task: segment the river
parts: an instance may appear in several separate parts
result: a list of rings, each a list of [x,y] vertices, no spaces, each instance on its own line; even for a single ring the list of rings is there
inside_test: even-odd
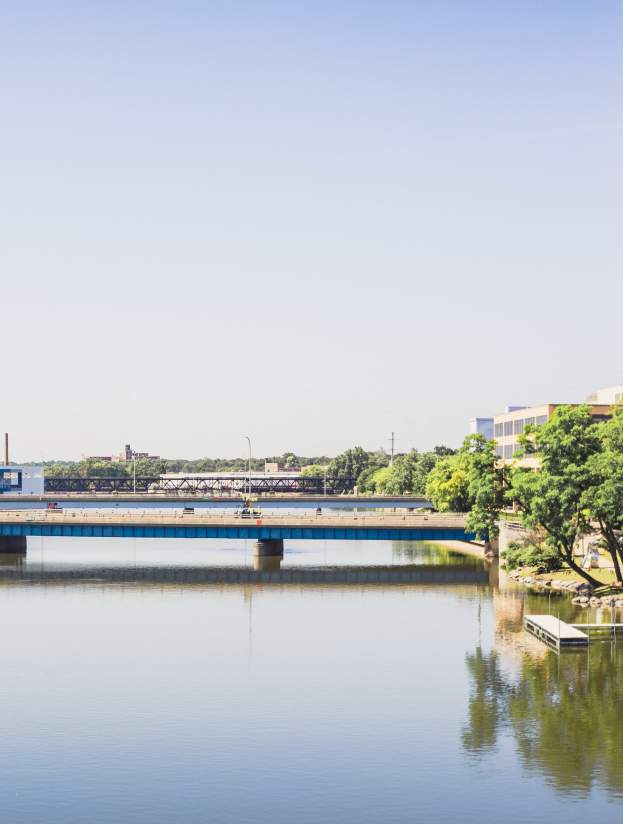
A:
[[[521,630],[523,612],[554,612],[564,618],[595,619],[595,611],[581,613],[562,598],[530,595],[501,579],[480,560],[437,545],[382,542],[287,541],[285,558],[271,581],[205,582],[205,570],[252,570],[252,542],[31,538],[26,561],[5,557],[0,568],[2,643],[0,689],[2,820],[11,823],[219,822],[289,824],[393,822],[619,822],[623,814],[623,651],[611,643],[594,643],[588,651],[555,655]],[[436,568],[442,578],[434,584],[344,582],[278,578],[281,571],[408,570]],[[452,577],[456,569],[475,574],[473,584]],[[106,572],[123,571],[120,581]]]

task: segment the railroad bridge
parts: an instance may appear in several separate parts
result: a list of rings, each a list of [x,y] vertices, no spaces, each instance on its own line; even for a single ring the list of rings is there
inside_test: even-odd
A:
[[[249,478],[241,473],[232,474],[162,476],[81,477],[76,476],[62,477],[46,477],[44,481],[45,494],[66,493],[148,493],[152,492],[180,494],[207,495],[228,493],[245,494],[249,492]],[[290,473],[267,473],[262,475],[251,475],[251,491],[252,495],[293,493],[318,495],[325,494],[339,494],[352,490],[356,482],[355,478],[307,477]]]

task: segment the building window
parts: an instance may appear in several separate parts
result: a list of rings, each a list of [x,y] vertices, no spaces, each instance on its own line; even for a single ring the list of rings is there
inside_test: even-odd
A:
[[[501,458],[503,457],[503,447],[500,445],[496,445],[495,451],[496,457]]]
[[[523,419],[519,419],[514,421],[514,433],[515,435],[522,434],[524,430],[524,423],[525,423]]]
[[[504,452],[504,456],[503,454],[504,459],[510,459],[513,457],[514,449],[514,445],[512,444],[508,444],[503,446]]]
[[[525,419],[524,424],[526,426],[535,424],[535,419],[534,417],[530,417]]]
[[[541,415],[536,417],[536,424],[538,425],[542,425],[546,423],[548,419],[548,415]]]
[[[513,434],[513,421],[508,421],[504,422],[504,436],[509,436]]]
[[[503,436],[503,424],[501,423],[496,423],[494,429],[494,434],[495,438],[498,438]]]

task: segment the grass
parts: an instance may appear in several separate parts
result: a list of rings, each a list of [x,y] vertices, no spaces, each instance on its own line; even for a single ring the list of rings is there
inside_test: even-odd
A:
[[[524,571],[531,575],[537,580],[543,581],[552,580],[562,580],[568,582],[575,582],[573,581],[585,582],[583,578],[573,570],[566,568],[553,572],[541,573],[537,573],[529,568],[524,568]],[[590,574],[603,585],[613,585],[615,581],[614,569],[600,568],[588,570]]]

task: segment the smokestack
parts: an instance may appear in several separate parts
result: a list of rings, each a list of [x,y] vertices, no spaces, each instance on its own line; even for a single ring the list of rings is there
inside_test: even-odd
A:
[[[5,455],[4,462],[7,467],[9,464],[9,437],[8,433],[5,433]]]

